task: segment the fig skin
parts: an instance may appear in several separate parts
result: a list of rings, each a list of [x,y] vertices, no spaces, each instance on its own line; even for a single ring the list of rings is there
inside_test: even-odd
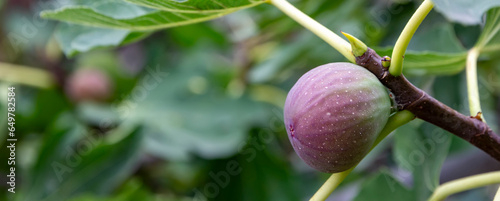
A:
[[[310,166],[322,172],[331,173],[341,172],[355,166],[369,151],[378,135],[387,122],[390,115],[391,102],[387,90],[373,74],[364,68],[350,63],[331,63],[314,68],[302,76],[292,88],[288,94],[284,108],[284,120],[290,142],[300,158]]]

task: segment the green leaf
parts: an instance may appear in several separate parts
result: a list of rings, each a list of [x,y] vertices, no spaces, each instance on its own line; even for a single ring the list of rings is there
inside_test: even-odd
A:
[[[361,189],[357,196],[354,199],[354,201],[380,200],[397,200],[414,201],[416,200],[412,192],[405,187],[390,174],[386,171],[382,171],[363,182]]]
[[[405,67],[407,67],[404,72],[409,74],[416,75],[444,75],[455,74],[460,72],[464,69],[465,65],[466,57],[466,53],[448,54],[444,53],[428,52],[410,52],[405,55]]]
[[[121,0],[101,0],[99,1],[81,1],[79,5],[87,6],[100,13],[107,16],[111,17],[115,19],[129,19],[142,16],[155,11],[156,10],[146,8],[128,3]]]
[[[134,42],[150,35],[152,30],[184,25],[200,22],[216,18],[244,8],[255,6],[264,3],[264,1],[246,1],[242,0],[238,1],[187,1],[183,2],[161,1],[142,1],[136,0],[132,2],[148,6],[157,5],[159,9],[170,10],[168,11],[155,10],[138,6],[130,3],[111,0],[105,0],[97,2],[88,2],[84,1],[78,4],[74,5],[65,6],[55,10],[41,12],[42,17],[78,24],[80,25],[71,25],[64,23],[57,27],[56,33],[56,37],[66,55],[71,57],[80,52],[85,52],[97,48],[118,46]]]
[[[472,25],[481,23],[481,19],[483,14],[490,9],[494,7],[500,6],[500,1],[490,0],[477,0],[473,1],[467,0],[452,0],[454,1],[446,0],[434,0],[432,1],[435,5],[435,9],[440,12],[450,20],[452,21],[461,23],[467,25]]]
[[[159,11],[144,12],[140,15],[136,15],[132,17],[128,16],[124,16],[114,13],[109,14],[114,8],[110,6],[99,9],[88,5],[68,6],[55,10],[42,12],[41,16],[45,18],[59,20],[89,26],[107,28],[124,29],[138,31],[146,31],[155,30],[184,25],[201,22],[217,18],[235,11],[241,9],[258,5],[266,1],[242,1],[220,0],[218,1],[210,1],[210,3],[203,1],[184,1],[184,3],[168,3],[171,1],[163,1],[157,4],[166,4],[161,8],[165,9],[172,5],[170,8],[175,9],[170,11]],[[147,1],[135,1],[139,3],[147,4]],[[121,9],[124,11],[127,9]]]
[[[20,97],[16,100],[16,104],[22,105],[16,109],[16,124],[17,126],[16,131],[21,133],[42,132],[46,132],[47,126],[51,124],[58,119],[61,114],[70,109],[70,104],[65,96],[60,89],[54,89],[50,90],[27,91],[24,93],[15,94]]]
[[[55,36],[63,51],[68,57],[74,56],[78,53],[87,51],[98,48],[118,46],[134,42],[147,36],[152,32],[133,32],[125,30],[98,28],[64,23],[60,23],[56,29]]]
[[[404,61],[404,66],[403,70],[405,75],[421,76],[422,75],[450,75],[455,74],[461,72],[465,68],[466,56],[466,52],[458,53],[445,53],[425,51],[420,52],[416,51],[406,51]],[[391,49],[377,50],[377,53],[382,56],[385,55],[391,55],[392,51],[392,47]]]
[[[187,13],[215,13],[224,14],[260,4],[266,2],[261,0],[184,0],[186,1],[180,0],[125,0],[125,1],[143,6],[166,11],[172,12]]]
[[[218,54],[208,54],[207,49],[199,49],[195,54],[186,54],[181,64],[175,64],[176,68],[167,70],[158,66],[146,70],[151,83],[155,83],[153,88],[147,89],[140,84],[136,90],[140,90],[144,96],[139,104],[130,105],[130,101],[125,101],[123,106],[129,121],[145,124],[146,148],[153,155],[172,160],[187,160],[194,154],[208,159],[226,157],[236,153],[241,142],[245,139],[248,129],[252,126],[265,123],[270,114],[268,105],[253,101],[246,95],[236,98],[227,94],[224,88],[226,84],[218,85],[221,80],[224,69],[216,66],[225,66],[230,65],[220,60]],[[132,94],[136,93],[133,89]]]
[[[403,70],[405,75],[415,76],[430,75],[451,75],[461,72],[465,67],[466,55],[466,51],[456,36],[453,27],[448,23],[437,23],[428,27],[424,26],[414,37],[410,43],[409,47],[404,56]],[[392,48],[374,48],[380,56],[388,55],[392,55]]]
[[[107,139],[123,137],[123,138],[115,142],[108,141],[94,137],[88,137],[76,143],[69,144],[65,143],[57,144],[53,145],[47,144],[42,151],[40,158],[43,163],[36,166],[38,169],[43,168],[50,171],[44,173],[44,180],[37,180],[43,183],[34,187],[37,188],[42,188],[44,192],[35,194],[30,192],[40,192],[33,189],[29,189],[23,194],[30,198],[25,200],[67,200],[72,197],[84,193],[88,193],[103,194],[108,193],[112,190],[129,175],[137,159],[141,142],[141,133],[139,128],[133,129],[121,129],[107,135],[111,137]],[[67,138],[59,132],[55,134],[53,139],[63,139]],[[79,135],[86,131],[79,130]],[[61,140],[57,140],[56,142],[61,142]]]
[[[486,23],[482,32],[475,46],[475,47],[479,48],[481,52],[492,52],[496,51],[496,52],[500,51],[500,7],[493,9],[491,9],[487,14]]]
[[[197,196],[192,200],[201,200],[202,197],[212,198],[210,191],[206,191],[211,185],[211,183],[219,183],[224,174],[231,176],[226,185],[220,185],[220,190],[214,200],[263,201],[272,200],[301,201],[313,194],[316,189],[309,189],[317,186],[318,179],[311,174],[305,180],[288,160],[287,152],[282,151],[278,148],[280,143],[285,142],[275,138],[271,138],[264,140],[261,134],[263,132],[272,137],[274,133],[259,129],[254,129],[239,153],[240,154],[226,160],[220,160],[210,168],[210,174],[207,170],[204,175],[214,174],[219,176],[207,176],[208,180],[197,188]],[[230,163],[238,171],[227,171]]]
[[[65,23],[61,23],[56,29],[55,34],[56,38],[65,54],[70,57],[80,52],[85,52],[94,49],[104,47],[112,47],[131,43],[141,39],[151,34],[151,32],[133,32],[129,30],[100,28]],[[108,17],[115,19],[127,19],[141,16],[155,11],[154,10],[138,6],[125,2],[113,0],[104,0],[102,1],[84,1],[73,4],[67,7],[84,7],[89,8]],[[58,9],[64,9],[64,7]]]
[[[19,195],[26,200],[34,200],[39,199],[45,195],[51,190],[50,185],[44,185],[47,184],[55,184],[59,183],[52,167],[51,164],[55,161],[65,157],[64,153],[66,153],[71,146],[83,137],[84,131],[82,125],[79,124],[73,116],[68,113],[64,113],[46,130],[46,137],[43,141],[43,143],[38,155],[37,160],[34,165],[28,173],[30,175],[22,191],[24,191]]]
[[[451,138],[450,134],[437,127],[427,123],[417,122],[413,122],[397,129],[394,138],[394,158],[400,167],[413,173],[413,190],[415,193],[416,200],[420,201],[427,200],[430,195],[439,184],[439,178],[441,170],[441,167],[447,155],[450,146]]]
[[[460,41],[457,37],[453,25],[450,23],[437,22],[427,26],[422,26],[413,37],[408,47],[408,50],[419,51],[429,51],[447,53],[456,53],[465,52],[466,50],[463,46]]]
[[[106,197],[98,196],[100,195],[87,194],[71,199],[71,201],[128,201],[132,200],[151,201],[155,200],[153,194],[148,190],[146,185],[140,181],[140,178],[132,178],[123,185],[114,195]]]
[[[241,194],[233,194],[231,198],[221,199],[222,200],[239,200],[244,201],[267,200],[279,200],[294,201],[305,200],[302,198],[309,196],[300,184],[300,179],[299,175],[285,159],[287,157],[285,153],[273,153],[271,147],[280,146],[277,144],[268,145],[268,148],[265,147],[265,142],[260,142],[260,145],[250,145],[244,148],[244,152],[242,152],[239,162],[243,166],[240,178],[240,188]],[[250,158],[251,151],[255,152],[255,158]],[[229,193],[229,191],[233,189],[227,189],[225,193]],[[262,146],[262,148],[267,150],[262,150],[257,146]],[[253,138],[260,138],[256,136]],[[257,177],[260,179],[255,179]]]

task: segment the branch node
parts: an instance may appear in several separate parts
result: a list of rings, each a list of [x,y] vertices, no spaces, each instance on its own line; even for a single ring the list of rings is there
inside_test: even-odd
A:
[[[477,119],[481,121],[483,121],[482,116],[482,112],[479,112],[475,115],[477,116],[471,116],[471,118],[473,118]]]

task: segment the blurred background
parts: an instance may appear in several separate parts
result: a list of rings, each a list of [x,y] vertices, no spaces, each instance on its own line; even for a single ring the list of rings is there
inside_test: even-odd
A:
[[[15,120],[16,136],[16,194],[8,193],[7,176],[0,177],[0,200],[67,200],[76,201],[99,200],[164,200],[177,201],[192,200],[293,201],[308,200],[329,176],[312,169],[299,159],[290,145],[282,120],[282,109],[288,91],[302,74],[315,67],[326,63],[346,61],[338,52],[270,5],[262,5],[207,22],[152,32],[129,34],[124,42],[116,44],[113,39],[123,33],[93,31],[82,34],[85,27],[38,18],[40,10],[54,9],[52,1],[22,0],[0,0],[0,147],[0,175],[9,175],[7,140],[7,87],[14,86],[16,102]],[[500,169],[500,164],[463,140],[419,119],[397,130],[372,151],[331,196],[329,200],[426,200],[438,184],[462,177]],[[405,73],[413,83],[463,114],[469,114],[464,68],[466,51],[474,45],[485,23],[466,23],[451,19],[440,12],[432,11],[418,30],[411,42],[405,63]],[[389,0],[290,1],[297,7],[337,33],[344,31],[359,38],[382,55],[388,55],[400,32],[421,1]],[[479,87],[485,119],[497,132],[500,119],[500,64],[497,52],[481,55],[479,62]],[[449,200],[465,201],[492,200],[498,186],[489,186],[451,196]]]

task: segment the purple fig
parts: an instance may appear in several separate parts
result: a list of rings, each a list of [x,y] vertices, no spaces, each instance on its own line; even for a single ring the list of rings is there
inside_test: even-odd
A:
[[[364,68],[350,63],[330,63],[313,69],[302,76],[292,88],[287,96],[284,111],[284,120],[288,135],[292,145],[299,157],[312,167],[320,171],[330,173],[341,172],[353,167],[367,154],[378,135],[387,122],[390,114],[391,102],[387,90],[373,74]]]
[[[111,81],[109,77],[106,73],[102,71],[97,69],[90,69],[84,69],[78,70],[71,75],[67,81],[66,90],[67,95],[75,102],[87,101],[91,101],[102,102],[110,98],[112,94],[113,90],[113,86]]]

